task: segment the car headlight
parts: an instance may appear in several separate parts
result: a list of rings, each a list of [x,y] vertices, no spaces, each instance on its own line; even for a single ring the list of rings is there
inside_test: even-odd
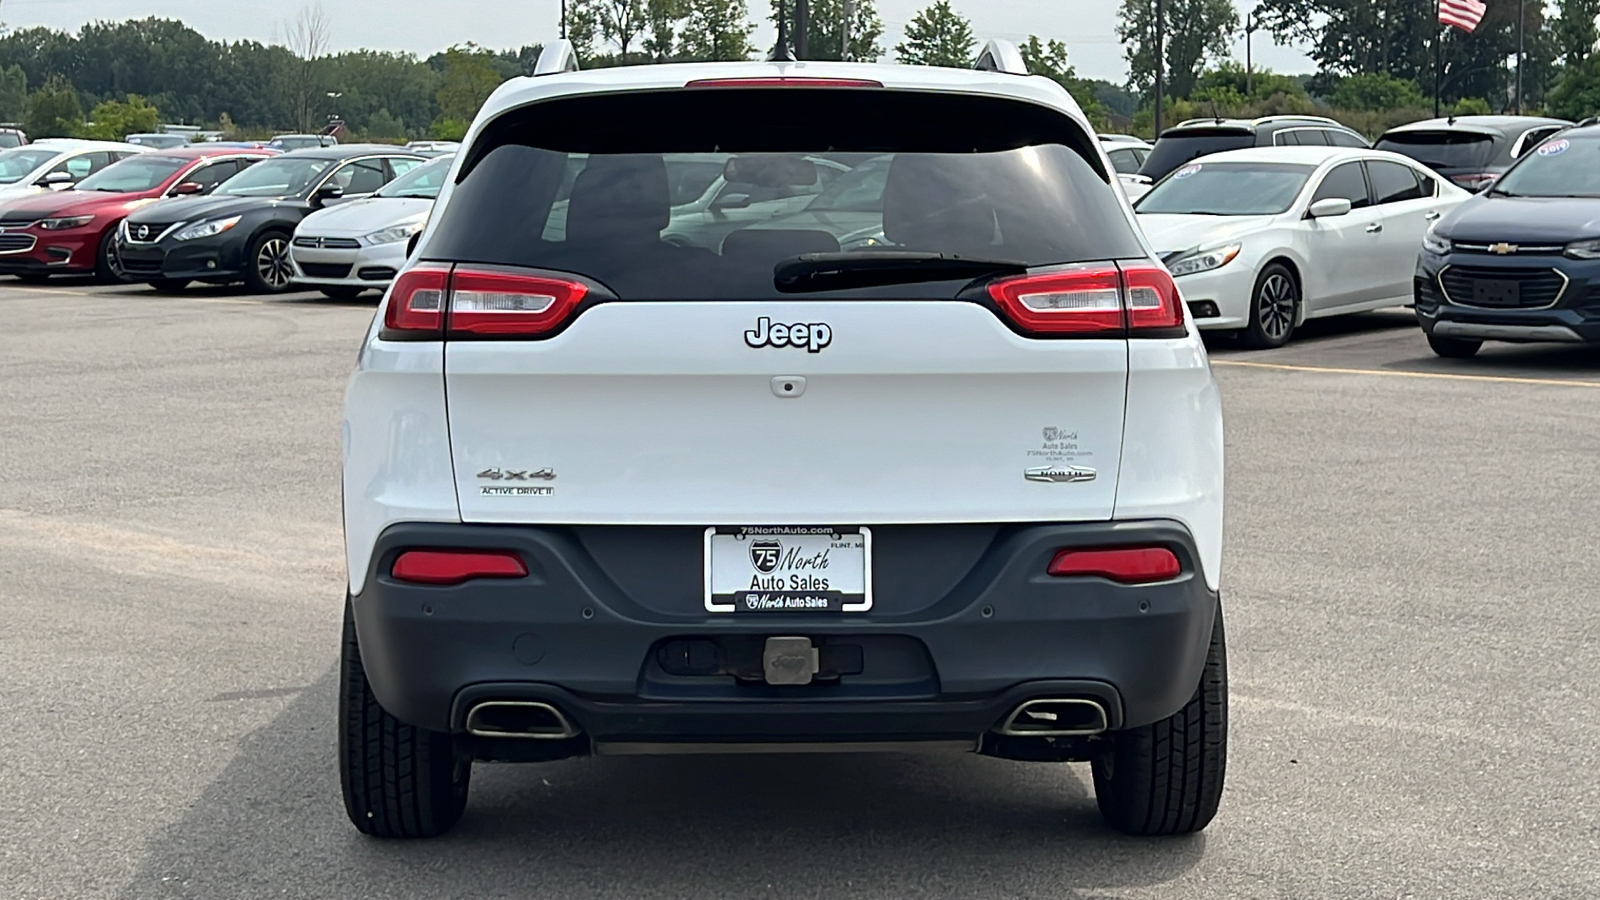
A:
[[[1453,249],[1453,242],[1437,233],[1436,226],[1430,226],[1423,238],[1423,250],[1429,254],[1442,256],[1451,253]]]
[[[1564,254],[1570,258],[1587,260],[1600,258],[1600,240],[1586,240],[1570,243],[1565,248]]]
[[[90,215],[42,219],[39,223],[39,227],[45,230],[65,230],[84,226],[90,223],[94,217]]]
[[[391,227],[366,235],[364,239],[368,244],[375,245],[388,244],[406,240],[423,230],[426,222],[419,221]]]
[[[229,218],[200,223],[189,226],[181,230],[174,235],[174,240],[181,241],[186,241],[216,236],[236,226],[241,220],[242,216],[235,216]]]
[[[1187,254],[1176,259],[1167,265],[1171,274],[1174,278],[1218,269],[1232,261],[1241,251],[1242,245],[1237,243]]]

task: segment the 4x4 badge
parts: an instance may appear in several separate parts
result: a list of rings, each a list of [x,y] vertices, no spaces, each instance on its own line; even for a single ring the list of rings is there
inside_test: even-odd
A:
[[[557,477],[551,468],[543,468],[536,470],[523,470],[503,469],[496,467],[489,467],[477,473],[477,478],[497,481],[504,480],[518,481],[535,480],[553,480]]]
[[[1063,466],[1038,467],[1026,469],[1024,475],[1027,480],[1032,481],[1050,483],[1076,483],[1096,480],[1097,472],[1094,468],[1076,466]]]

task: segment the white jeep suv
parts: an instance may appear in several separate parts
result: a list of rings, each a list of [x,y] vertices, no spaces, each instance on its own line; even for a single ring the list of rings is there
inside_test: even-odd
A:
[[[441,834],[463,814],[473,760],[540,761],[585,754],[943,748],[1039,762],[1090,761],[1100,809],[1115,827],[1136,834],[1192,833],[1210,822],[1221,796],[1225,756],[1226,676],[1220,593],[1223,447],[1220,404],[1206,354],[1171,278],[1141,236],[1099,142],[1073,99],[1051,80],[1023,75],[1015,47],[991,45],[975,70],[840,63],[732,63],[644,66],[579,72],[557,43],[534,76],[502,85],[473,123],[431,219],[367,335],[346,397],[344,495],[349,581],[339,714],[344,802],[360,831],[393,838]],[[815,158],[889,167],[851,207],[879,214],[881,238],[839,249],[863,218],[791,217],[786,227],[745,227],[699,245],[672,242],[671,174],[697,155],[721,161],[727,179],[778,192],[816,178]]]

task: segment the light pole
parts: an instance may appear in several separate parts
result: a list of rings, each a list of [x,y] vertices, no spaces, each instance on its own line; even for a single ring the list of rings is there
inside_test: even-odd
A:
[[[1525,59],[1525,30],[1526,0],[1519,0],[1517,28],[1517,41],[1518,39],[1514,108],[1515,114],[1521,115],[1523,110],[1523,70]]]
[[[854,11],[854,5],[853,0],[843,0],[843,19],[841,31],[842,35],[841,61],[852,61],[852,56],[850,48],[850,38],[851,22]]]
[[[1159,138],[1163,129],[1163,104],[1164,82],[1164,0],[1155,0],[1155,69],[1154,92],[1154,137]]]
[[[1245,26],[1246,42],[1246,100],[1253,98],[1253,56],[1252,52],[1253,34],[1257,27],[1253,10],[1247,14]]]
[[[803,60],[808,57],[808,33],[809,15],[808,0],[794,0],[795,21],[794,26],[794,46],[796,59]]]

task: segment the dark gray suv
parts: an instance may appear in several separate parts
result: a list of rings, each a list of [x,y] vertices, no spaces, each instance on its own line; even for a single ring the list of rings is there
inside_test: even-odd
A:
[[[1366,148],[1372,146],[1361,134],[1331,119],[1313,116],[1271,116],[1252,120],[1217,118],[1186,120],[1162,133],[1139,171],[1140,175],[1156,181],[1196,158],[1224,151],[1263,146],[1334,146]]]

